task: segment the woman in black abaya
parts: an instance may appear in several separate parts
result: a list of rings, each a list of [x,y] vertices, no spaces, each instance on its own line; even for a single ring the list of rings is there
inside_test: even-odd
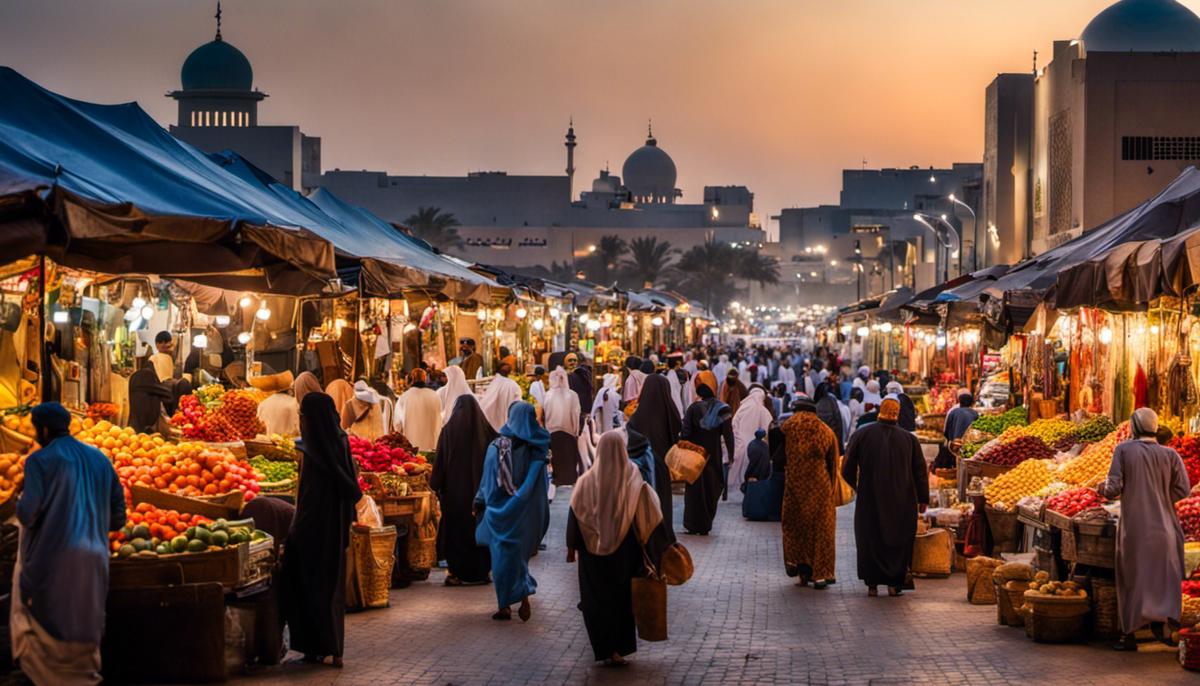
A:
[[[340,427],[339,415],[330,395],[314,392],[306,395],[301,405],[300,422],[302,440],[298,444],[303,456],[296,510],[284,550],[281,577],[281,611],[289,627],[291,649],[304,653],[306,661],[323,662],[325,657],[331,657],[333,666],[341,668],[344,642],[346,550],[348,546],[350,526],[355,519],[355,506],[361,496],[346,434]]]
[[[462,395],[457,398],[451,415],[441,431],[437,445],[437,455],[431,477],[430,487],[437,494],[441,507],[442,517],[438,531],[438,548],[447,563],[449,573],[444,584],[448,586],[487,583],[491,563],[488,548],[477,545],[475,536],[476,520],[473,511],[473,500],[478,489],[488,446],[497,436],[473,395]]]
[[[619,429],[604,433],[600,440],[594,465],[580,477],[572,494],[567,529],[568,562],[578,561],[581,608],[595,660],[619,665],[625,663],[624,657],[636,651],[636,629],[632,606],[631,579],[643,572],[643,548],[661,522],[661,511],[655,493],[626,455],[626,436]]]
[[[644,381],[637,407],[627,426],[648,439],[653,454],[655,475],[654,488],[659,499],[665,532],[669,541],[674,542],[671,476],[665,460],[667,452],[678,440],[681,428],[681,421],[671,396],[670,382],[664,377],[656,374],[647,377]]]
[[[687,486],[685,491],[684,524],[685,531],[691,534],[706,535],[710,532],[724,485],[722,445],[733,455],[734,441],[732,427],[732,410],[728,405],[716,399],[708,378],[713,375],[700,374],[696,386],[699,399],[689,407],[684,417],[680,438],[704,447],[706,454],[706,464],[698,479]]]

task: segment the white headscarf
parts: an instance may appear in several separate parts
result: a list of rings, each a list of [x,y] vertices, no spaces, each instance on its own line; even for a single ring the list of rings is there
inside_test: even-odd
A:
[[[903,385],[896,381],[891,381],[885,386],[886,393],[898,395],[903,393]]]
[[[381,399],[378,393],[373,389],[363,380],[358,380],[354,385],[354,392],[355,398],[363,402],[375,405],[379,404]]]
[[[594,465],[581,476],[575,485],[570,504],[587,550],[594,555],[610,555],[619,548],[633,525],[638,541],[644,544],[662,520],[661,506],[656,493],[642,477],[637,467],[628,459],[625,432],[614,429],[603,434],[600,439]]]
[[[732,421],[732,426],[734,437],[734,449],[733,458],[728,477],[728,489],[733,490],[740,487],[748,461],[747,448],[759,429],[768,430],[773,420],[771,413],[764,405],[765,393],[762,388],[756,386],[750,390],[747,396],[742,400]]]
[[[613,428],[613,423],[620,410],[621,394],[619,390],[620,378],[617,374],[609,373],[604,375],[602,385],[593,402],[591,413],[596,429],[600,434]]]
[[[551,432],[561,431],[569,433],[573,436],[579,436],[580,410],[579,396],[569,388],[567,371],[560,366],[550,373],[549,383],[550,387],[546,394],[543,409],[543,422],[546,429]]]
[[[511,405],[521,400],[522,394],[520,387],[515,381],[500,375],[495,375],[482,396],[480,404],[489,422],[496,431],[500,430],[506,423]]]
[[[879,381],[873,379],[867,382],[866,389],[864,393],[863,402],[865,404],[872,404],[877,408],[881,405],[882,399],[880,395]]]
[[[472,394],[464,373],[460,366],[452,365],[443,370],[447,379],[447,383],[437,390],[442,409],[442,424],[448,423],[459,396]]]

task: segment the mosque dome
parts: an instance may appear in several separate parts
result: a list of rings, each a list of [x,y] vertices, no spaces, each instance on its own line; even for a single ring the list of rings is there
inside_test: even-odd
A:
[[[651,133],[644,145],[630,154],[624,163],[622,169],[625,185],[635,200],[648,197],[660,202],[672,202],[677,193],[675,187],[677,172],[673,160],[666,152],[657,146],[657,142]]]
[[[1096,15],[1084,30],[1081,36],[1085,50],[1093,52],[1200,52],[1200,17],[1175,0],[1120,0]]]
[[[252,90],[253,74],[250,62],[241,51],[223,40],[218,38],[195,49],[186,59],[181,70],[181,81],[183,90],[225,90],[248,91]]]

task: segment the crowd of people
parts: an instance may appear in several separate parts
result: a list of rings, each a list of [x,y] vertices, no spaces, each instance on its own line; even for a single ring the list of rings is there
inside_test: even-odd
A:
[[[493,378],[478,397],[466,380],[480,376],[484,362],[466,341],[455,364],[437,372],[414,368],[401,396],[361,381],[321,384],[313,373],[275,375],[259,385],[273,393],[259,408],[268,430],[296,431],[304,457],[295,506],[264,497],[247,504],[246,514],[283,543],[277,585],[282,619],[290,629],[290,647],[310,662],[343,665],[346,558],[349,534],[362,495],[347,436],[375,437],[400,430],[419,450],[437,450],[430,485],[440,501],[439,558],[445,562],[447,587],[492,584],[497,598],[492,620],[531,619],[537,584],[528,562],[545,549],[554,493],[570,488],[565,542],[568,563],[577,564],[581,611],[596,661],[621,666],[637,648],[631,583],[682,547],[675,528],[672,455],[676,448],[702,454],[703,464],[683,490],[682,534],[712,535],[718,509],[731,491],[743,493],[741,512],[749,520],[779,522],[785,574],[818,591],[836,582],[836,508],[853,497],[858,577],[874,598],[882,585],[892,597],[906,589],[918,517],[929,502],[928,468],[915,435],[916,411],[901,382],[886,371],[852,368],[822,350],[805,352],[787,347],[645,351],[599,378],[577,353],[551,355],[546,365],[533,368],[527,403],[509,355],[497,358]],[[52,402],[32,411],[40,449],[29,457],[17,517],[23,529],[13,598],[13,644],[22,669],[38,683],[97,683],[107,581],[107,533],[125,524],[123,491],[104,455],[68,436],[69,412]],[[1167,549],[1181,558],[1182,538],[1170,504],[1190,489],[1178,455],[1152,441],[1158,420],[1144,407],[1133,418],[1138,441],[1120,445],[1101,493],[1126,500],[1119,536],[1117,570],[1123,628],[1179,614],[1179,599],[1144,589],[1177,587],[1178,570],[1142,548]],[[142,421],[149,421],[175,397],[158,383],[159,369],[147,366]],[[944,422],[947,439],[959,438],[977,416],[965,391]],[[1155,538],[1132,532],[1134,526],[1161,532]]]

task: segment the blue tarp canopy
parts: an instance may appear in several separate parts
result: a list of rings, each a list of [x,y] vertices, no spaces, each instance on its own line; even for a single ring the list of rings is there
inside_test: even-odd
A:
[[[101,105],[69,99],[46,90],[7,67],[0,67],[0,248],[0,261],[43,252],[66,265],[111,273],[140,273],[184,276],[215,285],[280,292],[311,292],[320,290],[336,275],[333,246],[319,236],[314,221],[260,186],[225,172],[203,153],[169,135],[136,104]]]

